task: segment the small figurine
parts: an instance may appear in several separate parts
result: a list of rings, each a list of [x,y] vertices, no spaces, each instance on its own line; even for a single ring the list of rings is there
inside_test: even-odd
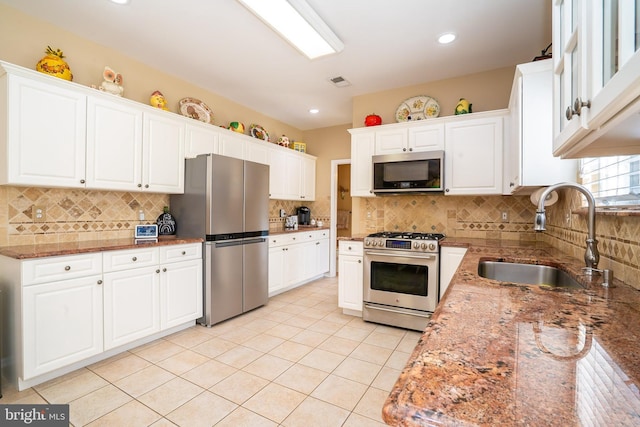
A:
[[[167,102],[163,95],[160,91],[156,90],[151,94],[150,99],[150,105],[154,107],[159,108],[163,110],[169,111],[169,108],[167,106]]]
[[[459,115],[462,114],[472,113],[472,104],[467,100],[461,97],[455,109],[455,115]]]
[[[103,73],[103,78],[104,80],[99,87],[100,90],[110,93],[117,96],[123,96],[124,89],[122,85],[123,81],[122,75],[113,71],[110,67],[106,66]]]
[[[72,82],[73,76],[67,62],[63,59],[65,57],[60,49],[54,49],[47,45],[46,54],[36,65],[36,70],[43,73],[52,75],[61,78]]]
[[[277,144],[284,147],[288,147],[290,143],[289,138],[284,135],[278,138],[277,143]]]
[[[244,133],[245,129],[244,124],[240,122],[237,122],[233,121],[235,122],[230,122],[229,127],[230,130],[240,133]]]

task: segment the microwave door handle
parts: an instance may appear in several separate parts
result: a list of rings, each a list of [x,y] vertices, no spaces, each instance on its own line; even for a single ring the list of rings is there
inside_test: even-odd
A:
[[[428,260],[432,259],[435,259],[435,255],[423,255],[419,256],[409,255],[394,255],[387,252],[365,252],[366,255],[375,255],[389,257],[400,257],[405,258],[424,259]]]

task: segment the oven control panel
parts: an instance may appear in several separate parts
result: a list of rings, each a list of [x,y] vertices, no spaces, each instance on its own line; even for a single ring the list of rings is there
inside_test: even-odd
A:
[[[367,248],[377,249],[396,250],[423,252],[438,252],[438,241],[420,241],[412,240],[392,239],[364,238],[364,246]]]

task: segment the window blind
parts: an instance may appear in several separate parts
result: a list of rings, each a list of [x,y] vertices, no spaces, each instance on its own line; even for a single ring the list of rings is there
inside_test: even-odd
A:
[[[580,159],[580,175],[581,183],[591,191],[595,198],[598,206],[621,207],[640,207],[640,155],[633,155],[629,156],[617,156]]]

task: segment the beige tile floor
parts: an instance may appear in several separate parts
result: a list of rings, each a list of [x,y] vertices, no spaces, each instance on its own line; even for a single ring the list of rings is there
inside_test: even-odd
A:
[[[344,315],[337,305],[337,278],[324,278],[271,298],[266,306],[209,328],[196,326],[124,353],[21,392],[5,388],[2,403],[70,403],[70,423],[74,426],[218,426],[239,427],[243,426],[330,427],[382,426],[381,407],[420,336],[417,332],[363,322],[360,318]]]

